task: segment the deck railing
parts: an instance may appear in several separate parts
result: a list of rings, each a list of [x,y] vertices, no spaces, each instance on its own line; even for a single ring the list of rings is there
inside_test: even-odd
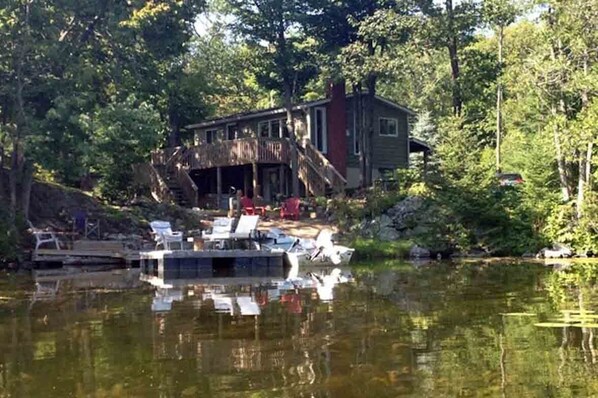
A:
[[[289,142],[285,139],[263,138],[245,138],[195,146],[189,148],[186,152],[183,160],[183,164],[191,169],[205,169],[209,168],[233,166],[256,163],[276,163],[288,164],[290,159],[289,152]]]

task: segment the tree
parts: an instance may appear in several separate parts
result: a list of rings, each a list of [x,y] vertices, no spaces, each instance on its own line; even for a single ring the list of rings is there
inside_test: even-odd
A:
[[[457,116],[461,114],[463,102],[460,78],[460,63],[459,50],[472,41],[474,32],[479,24],[479,13],[478,4],[471,0],[464,0],[455,5],[452,0],[444,0],[444,7],[428,4],[423,9],[424,13],[428,16],[428,23],[425,29],[422,30],[422,35],[430,40],[430,45],[441,47],[447,49],[450,61],[451,74],[453,114]]]
[[[0,4],[0,39],[6,48],[0,55],[0,128],[10,137],[11,157],[10,189],[11,217],[20,211],[27,217],[29,190],[34,161],[55,173],[66,183],[74,185],[86,170],[83,164],[90,139],[80,122],[80,118],[109,103],[114,99],[122,101],[135,91],[139,97],[153,102],[160,110],[165,126],[169,126],[172,137],[185,121],[181,114],[181,99],[189,91],[177,85],[182,67],[180,55],[185,52],[195,14],[203,4],[202,0],[185,1],[171,0],[158,3],[137,0],[126,3],[113,3],[108,0],[98,1],[58,1],[37,2],[18,0],[3,0]]]
[[[305,52],[300,44],[303,38],[298,29],[300,17],[303,13],[303,3],[298,0],[257,0],[250,3],[238,0],[229,0],[232,13],[236,16],[235,31],[248,40],[255,52],[259,54],[263,64],[258,76],[267,88],[275,88],[282,93],[283,105],[286,110],[286,125],[291,145],[292,190],[293,196],[298,196],[299,192],[297,144],[295,133],[295,124],[292,109],[293,102],[314,72],[314,68],[305,62]]]
[[[132,165],[148,161],[150,151],[157,146],[160,138],[156,133],[161,124],[160,115],[150,104],[138,101],[134,96],[130,96],[124,101],[115,100],[105,107],[98,108],[90,117],[84,117],[82,123],[91,138],[91,143],[88,160],[90,168],[101,176],[99,187],[100,192],[103,197],[112,201],[119,202],[133,194],[132,177],[133,172]]]
[[[503,52],[504,30],[507,26],[514,22],[518,12],[517,8],[513,4],[510,0],[486,0],[483,4],[483,17],[490,26],[494,29],[498,44],[498,60],[499,68],[503,68]],[[503,126],[502,117],[503,87],[500,75],[497,80],[496,99],[496,168],[497,172],[501,172],[501,154],[500,149]]]

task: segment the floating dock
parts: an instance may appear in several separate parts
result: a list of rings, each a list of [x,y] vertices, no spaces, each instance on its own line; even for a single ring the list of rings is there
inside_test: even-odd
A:
[[[280,251],[271,252],[255,250],[205,250],[201,251],[182,250],[178,251],[158,251],[140,252],[141,279],[149,282],[156,278],[161,280],[165,283],[176,280],[187,280],[208,279],[213,280],[223,278],[262,278],[267,277],[284,278],[288,271],[283,259],[284,252]]]

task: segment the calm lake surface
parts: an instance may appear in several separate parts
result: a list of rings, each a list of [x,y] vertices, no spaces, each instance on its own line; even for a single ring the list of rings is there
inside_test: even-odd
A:
[[[174,289],[159,289],[138,281],[138,274],[124,271],[43,281],[36,286],[30,278],[0,274],[0,397],[390,397],[403,396],[434,397],[477,396],[531,397],[598,396],[598,352],[597,329],[598,291],[595,284],[598,264],[578,264],[568,267],[515,263],[435,263],[420,265],[385,263],[353,267],[354,281],[337,285],[326,294],[319,289],[262,283],[221,285],[188,285]],[[246,297],[254,305],[244,309],[240,297]]]

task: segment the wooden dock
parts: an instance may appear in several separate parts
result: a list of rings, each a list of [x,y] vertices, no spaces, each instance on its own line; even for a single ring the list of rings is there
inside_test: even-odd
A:
[[[131,249],[125,242],[119,241],[104,241],[82,240],[73,242],[73,249],[38,249],[32,253],[32,261],[36,263],[51,263],[74,264],[120,264],[131,265],[138,262],[140,258],[138,250]]]

